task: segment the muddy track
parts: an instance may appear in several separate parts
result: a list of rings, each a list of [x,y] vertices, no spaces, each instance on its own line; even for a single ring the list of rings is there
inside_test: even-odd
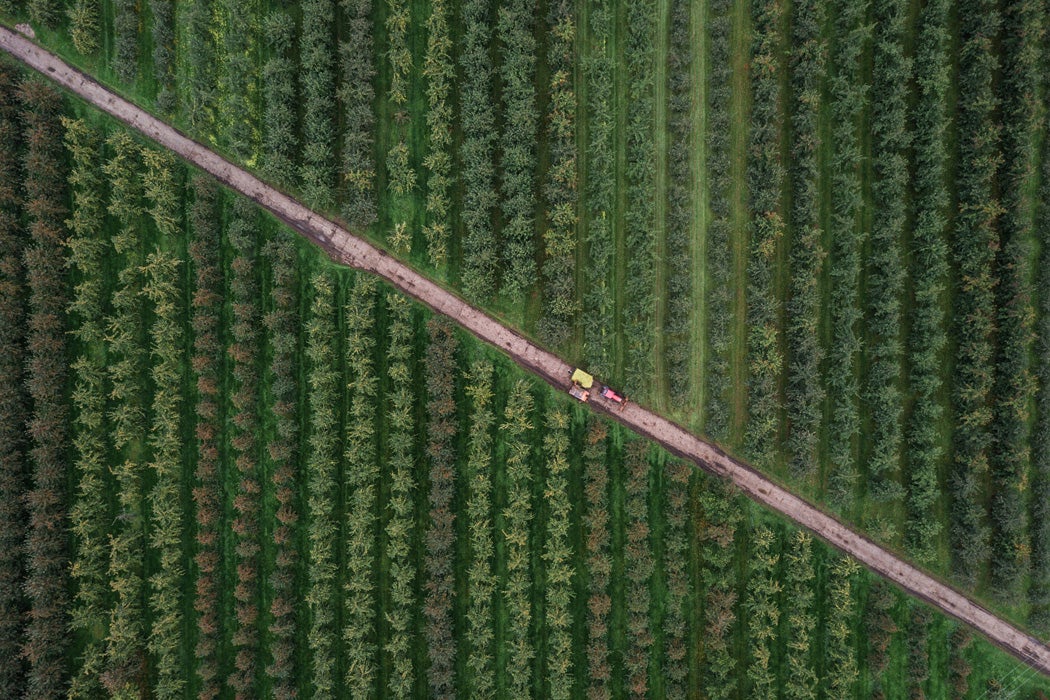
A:
[[[408,295],[454,320],[480,339],[506,352],[515,362],[557,388],[566,388],[571,366],[391,256],[238,167],[105,88],[97,82],[6,27],[0,26],[0,49],[208,173],[231,188],[251,198],[320,247],[336,262],[377,274]],[[1050,646],[994,614],[959,591],[908,562],[704,440],[638,404],[630,404],[620,413],[597,397],[590,407],[656,442],[669,451],[718,476],[730,479],[746,496],[782,514],[914,595],[981,632],[993,643],[1050,677]]]

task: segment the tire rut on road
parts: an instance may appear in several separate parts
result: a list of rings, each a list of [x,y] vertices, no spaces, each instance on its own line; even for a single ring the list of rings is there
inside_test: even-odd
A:
[[[376,274],[403,292],[451,319],[482,340],[509,355],[518,364],[558,388],[566,388],[572,367],[557,357],[398,260],[259,179],[112,92],[99,83],[5,26],[0,25],[0,48],[22,62],[242,194],[249,197],[324,250],[334,261]],[[923,571],[747,465],[671,421],[634,402],[618,412],[598,398],[589,407],[661,445],[665,449],[718,476],[730,479],[747,497],[782,514],[918,598],[978,630],[994,644],[1050,677],[1050,646],[993,613],[955,588]]]

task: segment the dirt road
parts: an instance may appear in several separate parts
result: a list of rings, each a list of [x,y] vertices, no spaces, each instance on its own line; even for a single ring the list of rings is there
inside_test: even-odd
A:
[[[407,294],[452,319],[484,341],[504,351],[520,365],[561,389],[567,388],[571,366],[376,247],[268,185],[130,103],[10,29],[0,26],[0,48],[34,69],[258,203],[325,250],[335,261],[377,274]],[[638,404],[630,404],[621,412],[610,411],[602,399],[594,399],[591,407],[712,473],[729,479],[750,498],[779,512],[911,593],[983,633],[989,640],[1050,677],[1050,647],[992,613],[962,593],[907,562],[805,500],[780,487],[744,463],[730,457],[715,446]]]

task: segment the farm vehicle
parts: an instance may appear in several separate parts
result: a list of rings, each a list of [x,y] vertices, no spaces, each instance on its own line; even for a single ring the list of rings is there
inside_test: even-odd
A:
[[[610,387],[597,382],[597,389],[595,390],[596,383],[592,375],[576,367],[571,374],[572,384],[569,389],[569,394],[582,402],[589,402],[592,393],[596,391],[598,396],[618,406],[618,410],[622,410],[628,402],[628,398]]]

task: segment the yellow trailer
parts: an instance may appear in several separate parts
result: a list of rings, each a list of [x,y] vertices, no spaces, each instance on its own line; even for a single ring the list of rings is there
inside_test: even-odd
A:
[[[585,389],[591,389],[594,381],[593,376],[579,368],[576,368],[571,376],[573,383]]]

